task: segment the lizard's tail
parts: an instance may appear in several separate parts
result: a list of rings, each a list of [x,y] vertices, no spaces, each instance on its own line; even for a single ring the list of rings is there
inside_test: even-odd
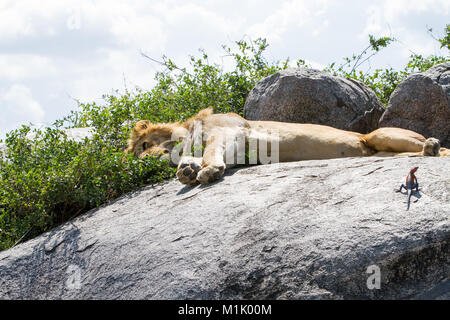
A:
[[[412,188],[411,190],[407,190],[408,198],[407,204],[407,208],[406,210],[408,211],[410,207],[410,201],[412,193]]]

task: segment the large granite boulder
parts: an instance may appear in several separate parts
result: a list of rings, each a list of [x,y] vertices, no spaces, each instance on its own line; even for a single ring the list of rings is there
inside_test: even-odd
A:
[[[440,140],[442,146],[450,148],[450,62],[446,62],[435,66],[422,73],[412,74],[396,88],[389,101],[388,106],[380,121],[380,127],[386,127],[390,126],[404,128],[418,132],[427,137],[434,137]]]
[[[32,240],[0,253],[0,299],[347,299],[351,298],[372,299],[404,298],[409,299],[450,299],[450,158],[380,158],[368,157],[286,163],[231,170],[219,181],[208,186],[186,187],[175,181],[144,188],[88,213]],[[421,190],[412,197],[410,210],[406,211],[406,195],[395,192],[412,166],[420,166],[417,175]]]
[[[378,122],[384,111],[383,106],[373,91],[362,83],[352,79],[337,77],[329,73],[313,69],[291,68],[276,73],[258,82],[247,98],[244,109],[244,118],[251,120],[265,120],[289,122],[322,124],[345,130],[367,133],[378,128]]]

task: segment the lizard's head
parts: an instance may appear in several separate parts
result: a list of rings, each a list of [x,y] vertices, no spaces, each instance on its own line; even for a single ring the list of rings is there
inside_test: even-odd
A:
[[[418,169],[420,167],[415,167],[411,169],[410,172],[411,173],[415,173]]]

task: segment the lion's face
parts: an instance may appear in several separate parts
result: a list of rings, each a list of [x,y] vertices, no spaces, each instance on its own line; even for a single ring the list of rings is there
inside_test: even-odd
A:
[[[145,137],[140,141],[137,144],[134,149],[134,153],[137,157],[142,158],[146,156],[161,156],[170,153],[171,149],[171,141],[164,140],[160,135],[151,135],[146,137]]]
[[[161,124],[153,124],[146,120],[140,120],[135,126],[133,130],[129,141],[128,142],[128,151],[133,153],[136,157],[141,158],[148,156],[154,156],[161,159],[172,160],[170,154],[172,150],[180,138],[184,137],[184,129],[180,131],[181,128],[175,123]],[[176,163],[172,163],[172,165],[177,165]]]

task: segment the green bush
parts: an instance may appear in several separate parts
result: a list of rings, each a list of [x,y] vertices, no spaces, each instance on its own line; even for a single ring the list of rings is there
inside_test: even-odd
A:
[[[384,37],[377,39],[370,35],[369,38],[369,45],[358,55],[354,54],[351,58],[344,58],[344,62],[337,67],[335,62],[331,64],[324,70],[339,76],[350,78],[363,82],[373,90],[384,105],[387,106],[391,94],[400,83],[405,80],[408,75],[415,72],[422,72],[437,64],[449,61],[448,57],[433,55],[426,57],[416,54],[411,54],[409,61],[403,69],[399,71],[394,70],[392,67],[383,69],[377,69],[372,72],[365,72],[359,68],[372,57],[378,53],[381,49],[386,47],[391,43],[397,41],[395,38],[388,37]],[[447,39],[450,28],[447,25]],[[444,47],[444,40],[438,40]]]
[[[269,63],[262,54],[268,45],[265,39],[258,39],[249,44],[243,40],[236,42],[237,51],[223,45],[224,53],[235,62],[235,69],[225,73],[222,66],[208,62],[208,55],[202,49],[200,57],[190,56],[190,62],[188,67],[179,67],[170,59],[163,55],[163,61],[158,63],[165,69],[155,75],[156,83],[154,88],[148,91],[136,88],[132,92],[126,91],[123,95],[118,92],[110,95],[104,95],[105,104],[100,106],[95,103],[79,103],[80,111],[74,111],[64,119],[71,127],[81,127],[92,126],[115,142],[123,141],[129,130],[132,123],[139,119],[147,119],[153,122],[183,121],[192,116],[202,109],[213,106],[217,113],[234,112],[242,115],[246,97],[250,91],[259,80],[278,71],[288,67],[288,61]],[[298,65],[304,64],[303,60],[299,60]]]
[[[236,42],[235,50],[223,45],[225,55],[234,61],[235,68],[227,72],[220,65],[209,62],[207,54],[201,49],[199,57],[191,56],[189,66],[180,67],[163,55],[163,71],[156,73],[156,86],[148,91],[137,88],[123,93],[116,91],[112,94],[104,95],[104,104],[79,102],[79,108],[63,119],[55,122],[54,127],[43,130],[32,129],[28,125],[9,133],[6,140],[7,152],[0,159],[0,250],[8,248],[19,242],[29,239],[59,224],[141,186],[156,183],[173,177],[175,170],[156,158],[137,159],[123,152],[130,131],[136,120],[147,119],[154,122],[182,121],[195,114],[201,109],[211,106],[219,113],[232,112],[243,114],[244,102],[249,92],[259,80],[289,66],[289,60],[269,62],[264,58],[263,54],[268,45],[264,38],[249,42],[243,40]],[[391,68],[364,74],[359,68],[365,61],[395,40],[387,37],[377,39],[371,36],[369,46],[360,54],[346,59],[338,68],[334,62],[326,70],[341,76],[350,77],[362,81],[371,87],[385,104],[397,85],[411,72],[424,70],[437,63],[449,60],[443,57],[424,57],[415,55],[403,70],[397,72]],[[78,142],[68,139],[63,129],[69,127],[92,127],[95,133],[93,138]],[[297,60],[296,66],[307,66],[304,60]],[[27,138],[31,132],[34,138]]]
[[[164,162],[152,157],[137,159],[104,142],[100,135],[78,142],[68,140],[64,131],[57,128],[48,128],[44,130],[35,130],[33,139],[26,138],[31,130],[27,125],[10,133],[5,141],[7,148],[5,158],[0,158],[0,250],[11,247],[18,241],[31,238],[55,226],[121,195],[144,185],[160,182],[173,176],[174,170]]]

